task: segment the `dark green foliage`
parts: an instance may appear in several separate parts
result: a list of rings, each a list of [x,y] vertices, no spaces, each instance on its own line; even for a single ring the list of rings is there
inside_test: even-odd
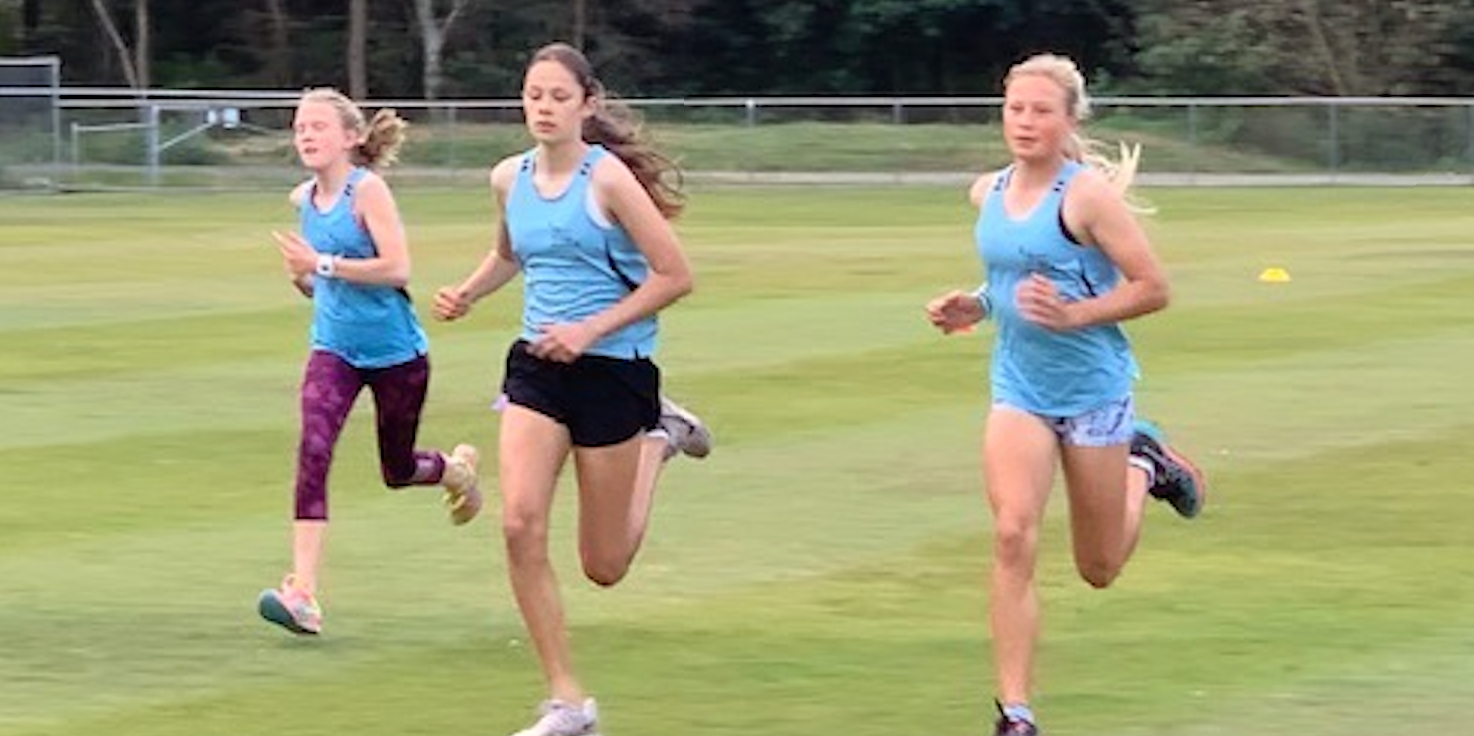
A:
[[[585,0],[584,46],[610,88],[628,96],[823,94],[995,94],[1006,67],[1032,53],[1055,50],[1076,57],[1093,82],[1109,81],[1112,91],[1141,94],[1239,94],[1453,95],[1474,93],[1474,0],[1192,0],[640,0],[615,3]],[[153,86],[188,88],[215,87],[288,88],[312,85],[346,86],[346,3],[281,0],[283,34],[270,13],[272,3],[229,0],[150,0]],[[574,40],[574,0],[472,0],[448,31],[444,47],[445,98],[514,96],[529,52],[550,40]],[[124,78],[112,45],[101,32],[88,0],[0,2],[0,54],[60,54],[69,85],[120,85]],[[418,98],[423,94],[421,43],[410,0],[369,0],[368,88],[375,99]],[[125,43],[131,44],[133,0],[108,0]],[[449,3],[440,0],[435,11],[442,18]]]

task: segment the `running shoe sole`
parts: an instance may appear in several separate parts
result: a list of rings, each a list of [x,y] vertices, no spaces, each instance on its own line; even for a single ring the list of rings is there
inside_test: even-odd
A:
[[[476,476],[479,464],[479,452],[471,445],[458,445],[453,450],[452,455],[453,459],[463,463],[472,476],[469,487],[458,490],[447,489],[445,495],[452,523],[456,525],[464,525],[476,517],[483,506],[483,497],[479,489],[479,480]]]
[[[262,618],[270,622],[278,625],[298,635],[315,636],[321,632],[303,626],[299,623],[273,589],[262,592],[258,602],[258,611]]]

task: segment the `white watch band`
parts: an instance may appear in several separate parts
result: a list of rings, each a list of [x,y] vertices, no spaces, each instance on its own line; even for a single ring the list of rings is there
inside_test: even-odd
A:
[[[977,300],[983,313],[983,319],[986,320],[992,316],[992,303],[988,285],[985,281],[973,294]]]
[[[336,267],[335,256],[328,254],[318,254],[316,262],[315,273],[324,278],[334,278],[336,273]]]

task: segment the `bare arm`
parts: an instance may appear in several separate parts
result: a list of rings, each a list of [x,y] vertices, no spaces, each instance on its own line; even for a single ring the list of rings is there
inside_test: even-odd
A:
[[[337,257],[333,259],[333,277],[356,283],[383,285],[402,288],[407,285],[410,275],[410,258],[403,225],[391,192],[383,180],[375,175],[369,175],[360,182],[355,199],[355,214],[368,232],[376,251],[375,257],[361,259]],[[288,270],[300,290],[309,283],[320,255],[299,232],[274,232]],[[293,192],[292,200],[300,205],[307,191],[303,185]]]
[[[490,176],[492,190],[500,216],[494,246],[473,272],[458,285],[443,287],[436,294],[433,311],[436,318],[448,321],[457,319],[468,313],[476,301],[497,291],[520,273],[520,265],[515,259],[506,222],[505,200],[516,172],[516,158],[508,158],[494,167]]]
[[[383,285],[401,288],[407,286],[411,273],[411,262],[405,229],[392,193],[384,180],[376,175],[370,174],[362,179],[356,189],[355,206],[357,216],[371,237],[377,252],[375,257],[363,259],[349,258],[339,259],[336,265],[336,277],[356,283]]]
[[[1122,281],[1115,289],[1098,297],[1072,302],[1062,302],[1047,279],[1039,277],[1020,285],[1019,298],[1022,312],[1029,318],[1054,329],[1073,329],[1128,320],[1163,309],[1169,303],[1170,289],[1166,276],[1152,249],[1145,231],[1121,194],[1096,172],[1088,171],[1081,174],[1067,192],[1064,207],[1065,224],[1083,245],[1100,248],[1122,273]]]
[[[479,266],[456,289],[472,303],[497,291],[517,276],[520,271],[520,266],[511,250],[509,236],[505,222],[498,223],[495,247],[490,251]]]
[[[968,195],[969,202],[975,207],[981,208],[985,201],[988,193],[994,185],[1000,173],[995,171],[982,174],[974,181],[969,190]]]
[[[672,227],[656,207],[648,193],[624,164],[614,157],[608,157],[595,168],[593,179],[597,199],[606,206],[613,220],[623,226],[649,265],[646,279],[623,299],[604,311],[589,318],[588,326],[600,337],[654,314],[691,292],[695,285],[690,267]]]
[[[969,331],[976,324],[989,316],[985,286],[972,291],[953,290],[937,296],[926,304],[925,309],[929,322],[945,334]],[[969,188],[967,195],[969,201],[974,207],[981,208],[998,175],[998,172],[988,172],[977,177]]]
[[[594,197],[607,211],[611,219],[621,225],[644,257],[649,267],[644,281],[612,306],[577,323],[548,325],[530,347],[530,352],[537,357],[563,362],[572,362],[600,338],[627,325],[652,315],[690,292],[694,286],[691,271],[674,232],[649,195],[625,164],[611,155],[597,164],[592,175]]]
[[[283,250],[284,262],[284,269],[290,281],[300,294],[307,299],[312,299],[315,291],[314,275],[310,272],[299,273],[295,271],[293,264]],[[311,179],[296,186],[289,194],[288,199],[294,210],[299,210],[304,199],[312,184]],[[278,241],[282,238],[273,233]]]

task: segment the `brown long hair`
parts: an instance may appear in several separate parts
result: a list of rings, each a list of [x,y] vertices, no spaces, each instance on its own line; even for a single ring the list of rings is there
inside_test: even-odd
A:
[[[646,136],[641,118],[628,105],[613,99],[595,75],[592,66],[582,52],[567,43],[555,42],[540,48],[531,58],[528,67],[543,61],[557,62],[573,74],[586,96],[596,98],[594,114],[584,121],[582,136],[585,141],[605,146],[626,164],[649,195],[660,212],[668,219],[676,217],[684,208],[683,178],[680,170],[673,160],[656,150]]]
[[[305,90],[299,103],[317,102],[331,105],[337,112],[343,127],[363,136],[364,140],[354,149],[353,163],[376,170],[384,170],[397,161],[398,152],[405,139],[408,123],[397,115],[395,109],[381,108],[368,120],[361,108],[345,95],[333,88],[313,88]]]

